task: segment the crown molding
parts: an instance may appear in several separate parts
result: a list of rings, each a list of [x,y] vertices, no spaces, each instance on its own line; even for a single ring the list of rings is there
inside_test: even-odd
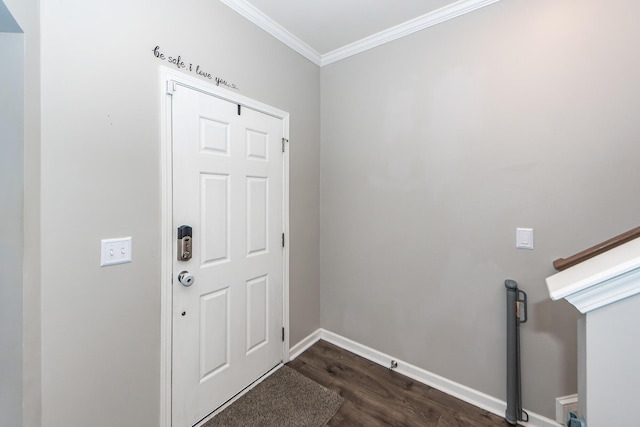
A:
[[[640,293],[640,237],[551,276],[546,279],[547,286],[551,299],[556,300],[564,298],[578,309],[583,314]]]
[[[373,48],[386,43],[460,16],[500,1],[501,0],[460,0],[456,2],[388,29],[372,35],[330,52],[322,56],[321,66],[327,65]]]
[[[276,22],[245,0],[219,0],[223,3],[279,40],[317,65],[321,65],[322,55],[310,46],[298,38]]]
[[[444,7],[367,37],[322,55],[310,46],[291,33],[252,5],[246,0],[219,0],[223,3],[299,53],[317,65],[322,66],[330,64],[424,29],[463,15],[492,4],[501,0],[460,0]]]

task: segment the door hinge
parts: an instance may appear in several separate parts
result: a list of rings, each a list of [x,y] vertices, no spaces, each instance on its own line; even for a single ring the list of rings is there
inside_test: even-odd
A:
[[[286,341],[285,340],[285,329],[286,328],[282,327],[282,342]]]
[[[284,154],[285,150],[285,145],[288,141],[288,139],[284,138],[282,138],[282,151]]]
[[[285,245],[285,235],[286,234],[282,233],[282,246],[284,249]]]

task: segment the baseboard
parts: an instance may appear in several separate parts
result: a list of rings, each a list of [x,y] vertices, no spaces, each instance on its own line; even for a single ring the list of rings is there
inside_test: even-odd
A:
[[[293,347],[290,352],[292,360],[320,339],[324,340],[385,367],[389,367],[392,359],[399,364],[394,370],[403,375],[448,394],[504,418],[506,407],[506,402],[428,371],[389,355],[324,329],[318,329]],[[562,425],[550,419],[527,410],[529,417],[529,422],[519,422],[520,425],[527,427],[561,427]]]
[[[289,360],[292,361],[318,341],[321,337],[322,329],[318,329],[312,333],[290,348],[289,353]]]

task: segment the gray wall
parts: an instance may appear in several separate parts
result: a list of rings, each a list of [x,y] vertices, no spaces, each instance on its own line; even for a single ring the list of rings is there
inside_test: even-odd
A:
[[[638,180],[635,113],[640,104],[634,21],[640,6],[626,0],[609,9],[603,2],[508,0],[322,69],[313,65],[217,2],[124,1],[43,3],[40,17],[38,0],[4,0],[25,32],[24,372],[25,426],[40,425],[40,326],[42,322],[42,426],[68,426],[70,421],[91,419],[94,425],[156,425],[159,408],[159,210],[159,62],[150,53],[155,45],[186,58],[239,85],[240,93],[291,112],[291,341],[292,345],[321,326],[503,399],[503,279],[513,277],[529,292],[531,321],[523,329],[524,406],[552,418],[554,397],[575,392],[575,311],[566,303],[548,301],[543,279],[552,272],[550,262],[636,226]],[[134,263],[100,269],[99,239],[130,234],[134,239]],[[532,252],[513,249],[515,226],[535,227],[536,249]],[[42,158],[40,143],[40,39],[42,44]],[[322,95],[322,130],[318,101]],[[323,163],[319,196],[320,158]],[[322,245],[318,246],[321,219]]]
[[[24,169],[23,165],[24,151],[24,36],[3,3],[0,1],[0,51],[4,61],[0,71],[0,134],[2,138],[0,145],[0,379],[0,426],[19,426],[22,420],[23,309],[23,227]]]
[[[507,0],[322,68],[321,277],[322,327],[500,399],[505,399],[505,278],[514,278],[529,295],[529,322],[522,327],[523,401],[525,408],[553,419],[555,397],[576,393],[576,311],[566,302],[550,302],[543,279],[554,272],[551,262],[558,257],[568,256],[638,225],[640,181],[639,157],[640,58],[637,54],[639,2],[620,0],[615,7],[604,1]],[[535,231],[535,251],[515,250],[515,227],[532,227]]]
[[[160,66],[168,64],[153,57],[152,51],[157,44],[167,56],[174,54],[238,85],[241,94],[290,112],[291,166],[291,344],[319,328],[319,151],[320,123],[319,68],[217,1],[117,0],[96,2],[62,1],[42,3],[42,359],[43,427],[89,424],[96,426],[132,425],[157,426],[159,421],[160,335]],[[133,263],[104,268],[99,267],[100,238],[133,236]]]

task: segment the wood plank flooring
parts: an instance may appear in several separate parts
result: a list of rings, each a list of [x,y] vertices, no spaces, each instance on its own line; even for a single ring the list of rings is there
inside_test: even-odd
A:
[[[309,378],[340,394],[345,400],[343,406],[329,422],[327,426],[410,426],[433,427],[476,427],[511,426],[504,419],[367,360],[345,350],[321,340],[287,365]]]

